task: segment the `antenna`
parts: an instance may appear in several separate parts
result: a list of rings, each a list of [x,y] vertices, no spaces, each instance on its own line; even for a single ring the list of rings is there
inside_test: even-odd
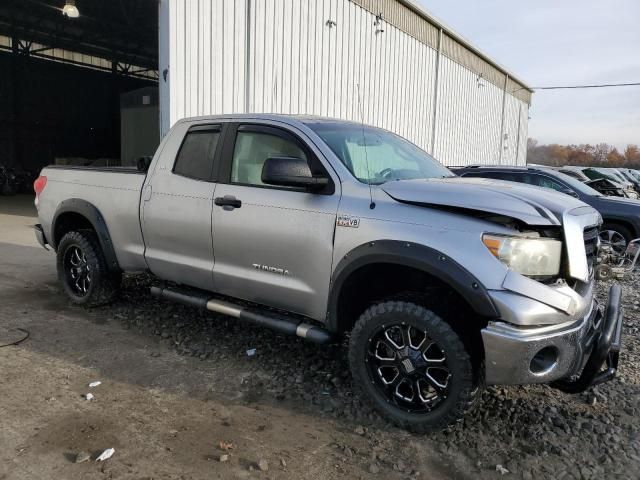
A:
[[[364,115],[360,91],[360,85],[361,84],[357,83],[358,103],[361,120],[362,132],[362,139],[365,152],[365,161],[367,172],[367,181],[369,190],[370,198],[370,202],[369,209],[375,209],[376,205],[373,199],[371,183],[371,174],[369,166],[367,145],[365,136],[364,123]]]

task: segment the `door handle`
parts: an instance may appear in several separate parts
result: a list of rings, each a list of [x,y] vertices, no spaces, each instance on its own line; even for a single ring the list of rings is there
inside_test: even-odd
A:
[[[241,200],[237,199],[233,196],[227,195],[223,197],[216,197],[214,200],[215,205],[222,206],[224,210],[232,210],[236,208],[240,208],[242,204]]]

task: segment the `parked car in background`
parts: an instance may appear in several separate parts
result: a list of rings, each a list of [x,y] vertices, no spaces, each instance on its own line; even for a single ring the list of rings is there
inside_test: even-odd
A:
[[[603,178],[614,182],[618,184],[623,188],[625,196],[628,198],[636,199],[640,198],[638,193],[630,182],[622,177],[619,172],[613,171],[614,169],[601,168],[597,167],[585,167],[582,172],[592,180],[603,179]]]
[[[32,193],[32,186],[33,182],[37,176],[30,172],[22,169],[17,170],[12,166],[8,166],[0,162],[0,195],[14,195],[20,193]]]
[[[40,222],[35,231],[40,243],[56,249],[59,280],[70,300],[79,305],[107,303],[117,291],[124,271],[144,270],[167,282],[151,288],[151,294],[323,344],[349,331],[349,358],[352,376],[361,396],[397,425],[419,432],[441,429],[461,419],[480,398],[483,385],[547,383],[572,394],[615,377],[622,319],[620,285],[612,285],[606,312],[594,300],[594,268],[601,215],[583,202],[548,190],[479,179],[460,179],[415,145],[390,132],[356,123],[315,117],[252,114],[180,119],[164,138],[150,164],[142,160],[140,171],[114,168],[46,167],[34,184]]]
[[[584,183],[588,183],[591,179],[583,172],[584,167],[576,166],[570,166],[566,166],[558,167],[549,167],[555,169],[565,174],[573,177]],[[543,167],[545,166],[539,165],[535,165]]]
[[[640,181],[640,171],[636,170],[637,169],[626,168],[622,170],[625,171],[632,177],[638,181]]]
[[[548,167],[574,178],[584,183],[603,195],[629,198],[625,191],[624,187],[620,184],[612,180],[603,177],[592,180],[582,171],[586,167],[571,166],[565,166],[561,167]]]
[[[474,166],[470,166],[454,170],[455,173],[463,177],[477,177],[490,178],[528,184],[552,189],[580,199],[600,212],[603,218],[603,224],[600,235],[602,241],[610,243],[616,252],[623,253],[630,241],[640,236],[640,201],[615,197],[605,196],[585,184],[570,176],[549,167]]]
[[[636,191],[640,193],[640,176],[634,171],[630,169],[624,168],[618,168],[617,171],[625,178],[632,183]]]
[[[583,167],[567,165],[560,167],[545,167],[543,164],[538,166],[545,168],[552,168],[583,182],[604,195],[636,199],[640,197],[632,184],[627,180],[622,180],[616,175],[594,167]]]

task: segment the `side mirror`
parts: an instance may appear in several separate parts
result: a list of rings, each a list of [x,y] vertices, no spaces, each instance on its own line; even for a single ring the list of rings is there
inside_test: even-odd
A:
[[[270,157],[264,162],[261,176],[262,182],[266,184],[280,186],[304,188],[310,190],[316,190],[321,189],[329,183],[329,179],[324,176],[313,176],[307,161],[300,158],[292,157]]]
[[[147,172],[150,166],[152,160],[152,156],[143,156],[138,158],[137,157],[136,166],[138,171],[143,173]]]

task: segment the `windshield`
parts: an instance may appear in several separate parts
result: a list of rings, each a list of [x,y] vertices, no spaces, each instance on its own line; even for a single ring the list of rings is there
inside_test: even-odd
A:
[[[635,171],[630,169],[631,170],[627,170],[627,173],[633,178],[637,181],[640,181],[640,175],[639,173]]]
[[[612,181],[616,183],[619,183],[619,179],[618,179],[611,175],[598,170],[592,168],[588,168],[583,171],[589,178],[593,180],[602,179],[606,179]]]
[[[616,170],[608,170],[607,173],[608,173],[619,180],[618,181],[622,182],[626,182],[628,181],[621,172],[620,172]]]
[[[379,185],[394,180],[439,178],[456,176],[428,154],[413,144],[399,136],[385,130],[368,126],[339,122],[311,122],[307,125],[315,131],[356,178],[363,183]]]
[[[573,189],[587,195],[594,196],[602,196],[599,192],[580,181],[572,177],[561,172],[554,172],[553,175],[558,175],[560,179],[570,186]]]

